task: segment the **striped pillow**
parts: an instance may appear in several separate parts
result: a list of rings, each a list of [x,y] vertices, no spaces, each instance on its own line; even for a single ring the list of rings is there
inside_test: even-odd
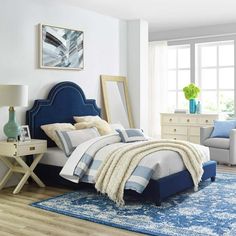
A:
[[[93,127],[93,128],[84,129],[71,131],[59,131],[61,130],[56,131],[57,134],[62,145],[64,151],[67,157],[71,155],[71,154],[78,145],[93,138],[99,137],[100,135],[97,129],[98,128]]]
[[[118,129],[116,131],[118,132],[120,137],[123,143],[124,142],[126,143],[131,142],[140,141],[144,141],[148,140],[145,136],[141,129],[126,129],[122,130]]]

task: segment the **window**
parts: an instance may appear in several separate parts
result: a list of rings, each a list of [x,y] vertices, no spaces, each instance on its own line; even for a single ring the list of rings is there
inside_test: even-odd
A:
[[[219,42],[199,44],[196,45],[197,64],[196,75],[196,83],[201,87],[200,99],[202,104],[203,112],[208,113],[216,113],[221,112],[226,113],[229,115],[234,115],[234,41],[224,41],[223,42]]]
[[[168,111],[173,111],[177,108],[182,109],[188,109],[188,102],[184,97],[182,90],[185,86],[192,82],[200,87],[201,91],[199,99],[202,105],[202,111],[205,113],[225,113],[232,117],[235,112],[235,103],[234,105],[235,91],[234,89],[235,85],[234,64],[235,58],[234,47],[234,43],[233,39],[228,41],[222,41],[203,43],[195,43],[191,42],[191,48],[189,44],[168,46]],[[191,60],[195,61],[195,65],[191,64]],[[193,65],[191,68],[190,64]]]
[[[182,108],[187,109],[188,105],[188,104],[185,98],[182,90],[186,85],[190,83],[190,46],[188,45],[182,45],[180,46],[172,46],[168,47],[168,102],[168,111],[172,111],[176,108]]]

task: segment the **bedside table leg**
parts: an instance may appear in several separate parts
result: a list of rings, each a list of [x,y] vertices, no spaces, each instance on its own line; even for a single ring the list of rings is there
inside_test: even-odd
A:
[[[41,187],[45,187],[45,184],[38,178],[34,172],[33,173],[32,171],[31,176],[37,184]]]
[[[13,173],[11,169],[9,169],[0,183],[0,190],[5,186],[8,180],[9,180]]]
[[[15,189],[14,188],[13,194],[15,194],[19,193],[22,188],[28,179],[30,175],[30,173],[28,170],[27,173],[24,174],[24,175]]]

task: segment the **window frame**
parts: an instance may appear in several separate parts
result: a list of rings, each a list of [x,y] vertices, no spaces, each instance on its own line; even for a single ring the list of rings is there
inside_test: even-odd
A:
[[[227,41],[211,42],[195,44],[195,49],[197,53],[197,64],[195,65],[196,73],[196,78],[195,82],[201,89],[201,91],[206,92],[216,92],[217,102],[217,113],[221,113],[220,108],[220,93],[223,92],[235,92],[235,88],[231,89],[221,89],[219,85],[219,73],[220,69],[229,68],[234,69],[235,67],[235,60],[233,65],[227,66],[221,66],[219,62],[219,47],[223,45],[232,45],[232,43],[235,47],[233,40],[225,40]],[[202,47],[204,47],[205,46],[216,46],[216,65],[214,66],[202,66],[201,62],[202,51]],[[215,69],[216,71],[216,88],[214,89],[203,89],[202,86],[202,70],[204,69]],[[201,102],[202,98],[201,93],[200,94],[199,99]],[[235,112],[235,97],[234,99],[234,114]],[[235,79],[234,80],[234,85],[235,83]],[[235,74],[234,77],[235,78]]]
[[[227,41],[234,44],[234,65],[232,66],[220,66],[220,68],[234,68],[234,88],[232,89],[220,89],[220,93],[222,91],[234,91],[234,117],[236,113],[236,35],[230,35],[228,36],[220,36],[204,37],[194,38],[184,39],[168,40],[168,47],[178,47],[186,45],[190,45],[190,79],[191,83],[193,83],[198,84],[199,68],[199,62],[198,60],[200,59],[199,54],[197,56],[197,49],[196,45],[201,44],[219,44],[222,42],[224,45]],[[220,112],[219,107],[220,109],[219,102],[219,75],[217,75],[217,112],[218,114]],[[219,65],[219,58],[217,54],[217,65]],[[176,101],[176,108],[178,108],[178,101]],[[218,45],[217,49],[217,53],[220,53],[219,52]],[[211,90],[208,90],[209,91],[216,91],[215,89]],[[217,69],[217,73],[219,74],[219,69]],[[204,91],[207,91],[205,88]],[[201,98],[200,96],[200,100],[201,102]],[[169,67],[168,70],[169,72]]]
[[[175,72],[176,80],[176,85],[175,89],[168,89],[167,93],[171,92],[175,92],[175,96],[176,100],[175,104],[176,108],[178,108],[179,100],[179,95],[178,97],[179,92],[183,92],[181,91],[183,90],[178,88],[179,74],[178,72],[181,71],[189,71],[190,81],[191,83],[191,48],[190,44],[186,44],[182,45],[178,45],[168,46],[168,51],[169,49],[169,47],[176,49],[175,67],[176,68],[169,68],[169,65],[168,68],[168,75],[170,70]],[[188,69],[187,67],[183,68],[179,68],[178,64],[179,60],[178,57],[179,53],[179,49],[183,49],[185,48],[189,48],[189,50],[190,56],[189,54],[190,59],[190,63]]]

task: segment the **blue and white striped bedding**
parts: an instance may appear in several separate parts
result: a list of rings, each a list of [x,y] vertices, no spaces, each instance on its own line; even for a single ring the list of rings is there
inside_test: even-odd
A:
[[[69,158],[62,170],[60,174],[63,177],[71,181],[78,183],[79,181],[91,183],[95,183],[95,178],[99,167],[108,152],[112,152],[114,150],[122,147],[125,145],[136,145],[133,143],[122,143],[120,138],[118,134],[108,135],[99,137],[88,141],[78,146]],[[141,194],[149,182],[150,178],[158,179],[158,170],[160,170],[160,166],[164,165],[167,172],[170,167],[176,160],[176,158],[181,160],[178,154],[172,151],[161,151],[148,155],[141,161],[132,174],[126,183],[125,189],[130,189],[135,191]],[[209,152],[207,148],[198,145],[206,155],[205,156],[207,157],[205,161],[209,161]]]

